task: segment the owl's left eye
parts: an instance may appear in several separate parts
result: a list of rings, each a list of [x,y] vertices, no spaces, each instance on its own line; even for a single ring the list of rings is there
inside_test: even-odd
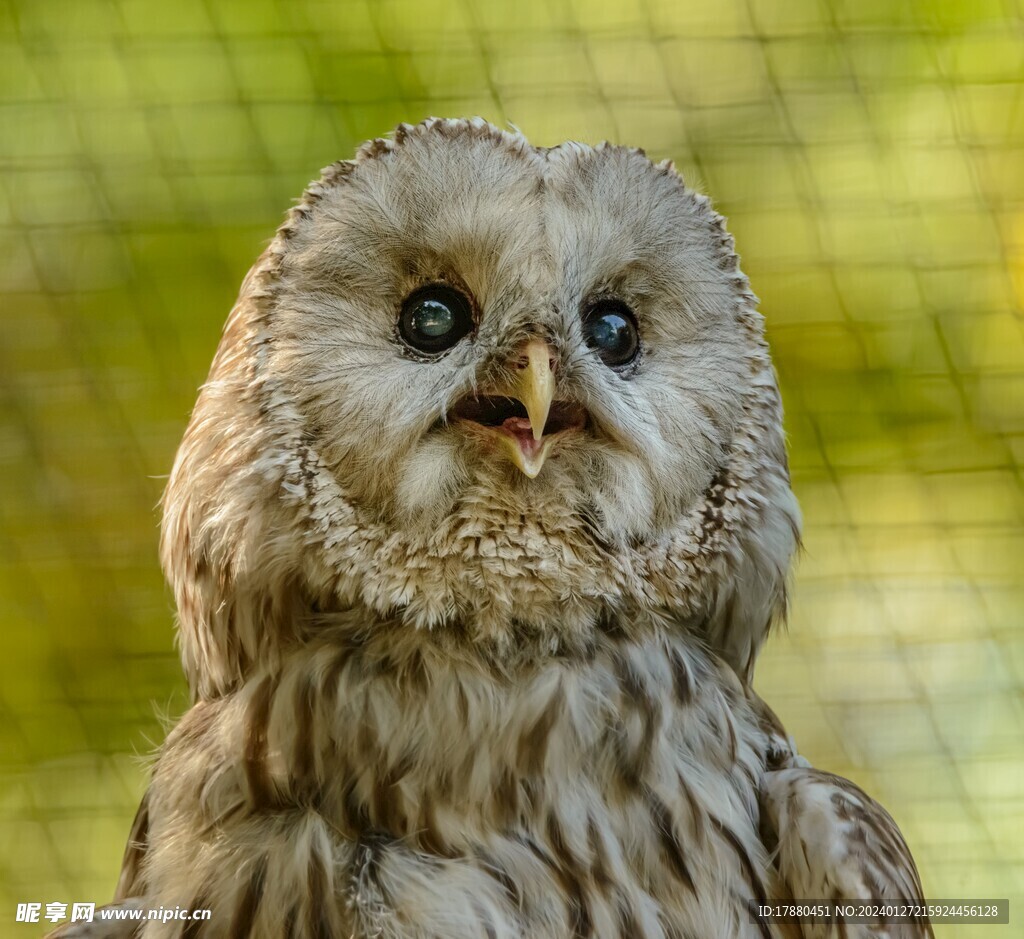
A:
[[[474,325],[469,301],[462,293],[446,285],[432,284],[414,291],[403,304],[398,324],[399,335],[408,346],[420,352],[436,354],[446,351],[471,332]]]
[[[620,368],[634,361],[639,351],[640,343],[635,319],[629,308],[618,299],[600,299],[585,311],[583,321],[584,338],[589,346],[596,351],[604,363],[613,368]]]

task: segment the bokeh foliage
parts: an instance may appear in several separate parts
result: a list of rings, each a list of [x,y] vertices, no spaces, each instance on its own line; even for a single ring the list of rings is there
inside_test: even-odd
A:
[[[404,120],[476,114],[517,125],[536,143],[610,139],[668,157],[726,213],[765,313],[787,407],[795,484],[807,521],[790,630],[770,643],[757,680],[812,761],[862,782],[902,823],[932,897],[1009,897],[1024,903],[1024,640],[1021,633],[1024,490],[1024,8],[1019,0],[306,0],[9,0],[0,4],[0,612],[7,651],[0,659],[0,922],[12,922],[15,901],[103,900],[110,892],[145,767],[135,758],[163,736],[156,712],[179,713],[186,703],[172,640],[172,607],[156,566],[156,501],[237,285],[288,206],[315,171]],[[992,928],[947,928],[946,934],[990,936]]]

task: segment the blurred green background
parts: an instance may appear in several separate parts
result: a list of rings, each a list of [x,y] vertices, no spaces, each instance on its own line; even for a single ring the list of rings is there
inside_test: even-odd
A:
[[[0,8],[0,620],[9,651],[0,657],[0,935],[31,930],[13,925],[15,902],[109,898],[145,771],[140,759],[163,734],[157,713],[180,714],[186,701],[172,638],[172,607],[157,566],[157,498],[239,283],[291,202],[320,168],[404,120],[477,114],[516,125],[536,143],[612,139],[668,157],[726,213],[765,314],[787,408],[794,482],[806,515],[806,553],[799,568],[790,631],[771,641],[756,682],[814,763],[854,778],[891,809],[912,845],[930,897],[1011,897],[1013,927],[945,927],[943,935],[1019,934],[1024,917],[1024,582],[1024,322],[1024,7],[1019,0],[613,0],[332,0],[13,0]]]

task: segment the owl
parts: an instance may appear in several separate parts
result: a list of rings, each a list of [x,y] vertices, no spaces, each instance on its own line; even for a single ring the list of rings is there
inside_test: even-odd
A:
[[[651,163],[639,149],[571,143],[544,149],[484,121],[431,119],[369,143],[311,184],[246,278],[179,450],[163,501],[162,560],[178,606],[181,654],[194,701],[161,748],[127,851],[117,898],[121,909],[179,911],[79,935],[370,939],[687,939],[932,935],[927,919],[866,925],[773,916],[783,900],[921,899],[914,861],[891,817],[852,783],[809,766],[751,684],[756,658],[773,622],[781,616],[800,524],[784,451],[780,400],[755,300],[721,216],[666,163]]]

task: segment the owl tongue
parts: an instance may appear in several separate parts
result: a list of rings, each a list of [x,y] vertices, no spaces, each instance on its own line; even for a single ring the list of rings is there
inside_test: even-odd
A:
[[[502,422],[501,427],[516,440],[525,457],[532,458],[542,449],[543,440],[536,440],[529,419],[520,417],[509,417]]]
[[[545,460],[552,441],[550,436],[535,440],[529,419],[520,417],[508,417],[501,423],[497,439],[513,463],[529,478],[536,478]]]

